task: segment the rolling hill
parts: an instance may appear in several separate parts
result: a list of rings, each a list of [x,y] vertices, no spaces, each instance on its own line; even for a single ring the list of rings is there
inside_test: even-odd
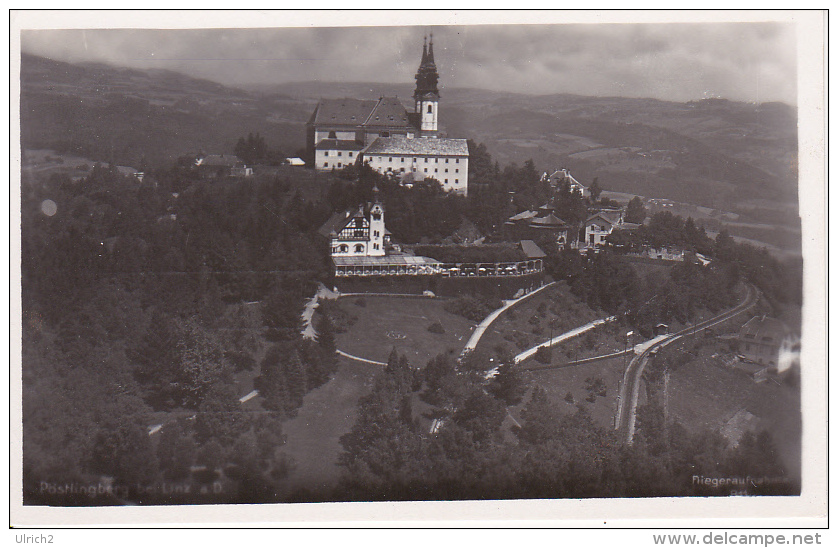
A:
[[[753,104],[714,99],[685,103],[614,97],[587,97],[561,94],[537,96],[470,89],[442,89],[441,122],[451,137],[466,137],[485,145],[500,165],[532,159],[541,171],[567,167],[585,184],[597,176],[601,187],[614,191],[675,200],[734,211],[756,211],[763,219],[775,212],[784,217],[797,217],[797,121],[795,108],[780,103]],[[73,65],[24,54],[21,69],[21,115],[23,148],[50,149],[137,167],[165,165],[178,156],[195,151],[231,153],[237,139],[250,132],[261,132],[270,147],[292,155],[305,145],[305,122],[320,97],[374,98],[383,94],[400,96],[408,107],[413,86],[409,84],[303,82],[238,90],[169,71],[128,69],[101,65]]]
[[[22,146],[31,149],[49,149],[131,166],[165,166],[179,156],[191,152],[230,153],[239,137],[258,132],[262,134],[271,147],[292,154],[305,143],[304,124],[311,111],[305,103],[278,95],[264,95],[225,87],[213,82],[191,78],[169,71],[142,71],[99,65],[73,65],[24,54],[21,66],[21,108]]]

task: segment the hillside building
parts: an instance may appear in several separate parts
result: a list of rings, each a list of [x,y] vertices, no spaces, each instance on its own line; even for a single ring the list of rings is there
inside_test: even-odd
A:
[[[546,204],[534,211],[530,210],[525,211],[511,217],[504,223],[504,231],[507,239],[530,239],[538,241],[552,241],[561,248],[568,246],[568,234],[569,226],[561,219],[556,217],[553,206]]]
[[[523,240],[518,244],[518,254],[501,262],[471,262],[456,258],[447,262],[402,251],[401,247],[391,241],[391,235],[385,224],[385,209],[375,188],[375,198],[372,202],[334,214],[317,232],[327,240],[329,252],[334,268],[335,277],[341,280],[380,277],[391,279],[420,276],[429,276],[439,278],[525,278],[530,282],[532,276],[540,276],[543,270],[543,260],[546,255],[532,240]]]
[[[632,230],[638,228],[640,225],[633,223],[624,222],[624,212],[621,210],[604,210],[593,214],[586,219],[585,224],[585,244],[590,247],[601,247],[606,245],[608,236],[612,234],[615,230]]]
[[[202,177],[207,178],[236,177],[236,178],[253,176],[252,168],[247,166],[235,155],[219,155],[211,154],[197,158],[194,164],[198,172]]]
[[[543,173],[542,180],[548,181],[552,190],[560,190],[565,183],[569,184],[571,192],[577,192],[584,197],[590,197],[590,189],[574,178],[567,169],[563,168],[555,171],[551,174]]]
[[[780,320],[765,316],[755,316],[743,325],[739,334],[739,353],[744,360],[777,368],[780,361],[781,348],[789,337],[790,333],[787,327]]]
[[[434,58],[432,35],[430,43],[424,43],[421,62],[415,77],[416,87],[413,96],[413,112],[408,111],[397,97],[381,97],[377,100],[338,99],[320,100],[307,124],[309,156],[313,158],[315,169],[323,171],[342,168],[363,161],[381,173],[390,174],[405,183],[410,184],[432,178],[440,182],[444,190],[466,195],[468,190],[468,147],[466,139],[451,139],[441,135],[439,127],[439,105],[438,74]]]
[[[390,235],[384,224],[384,207],[377,199],[374,204],[369,204],[334,214],[319,231],[321,235],[329,240],[330,253],[332,257],[382,257],[386,254],[384,246],[390,244]]]

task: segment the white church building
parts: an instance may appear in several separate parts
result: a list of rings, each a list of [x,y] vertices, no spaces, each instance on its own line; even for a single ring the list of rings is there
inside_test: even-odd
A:
[[[379,172],[392,174],[406,184],[414,184],[430,177],[440,182],[444,190],[466,195],[468,190],[468,147],[466,139],[452,139],[441,135],[438,122],[439,106],[438,74],[434,58],[432,35],[431,42],[423,45],[422,59],[415,77],[414,112],[407,111],[397,97],[381,97],[376,101],[349,99],[321,100],[307,123],[309,156],[314,158],[314,167],[321,171],[337,169],[362,161]]]

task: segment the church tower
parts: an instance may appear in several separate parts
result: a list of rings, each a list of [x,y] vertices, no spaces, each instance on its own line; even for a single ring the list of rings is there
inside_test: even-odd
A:
[[[374,189],[374,202],[370,209],[370,227],[368,249],[368,256],[385,256],[385,234],[386,230],[384,220],[384,208],[379,198],[377,186]]]
[[[421,136],[437,136],[438,126],[438,119],[439,97],[438,82],[439,76],[435,65],[433,49],[433,34],[429,45],[425,39],[421,63],[415,77],[416,81],[416,88],[414,93],[415,111],[420,119]]]

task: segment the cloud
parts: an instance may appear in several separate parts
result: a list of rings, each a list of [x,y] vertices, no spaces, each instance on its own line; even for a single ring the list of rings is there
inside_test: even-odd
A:
[[[235,86],[312,80],[411,83],[420,58],[423,35],[433,31],[437,63],[444,87],[473,87],[522,93],[570,93],[586,95],[620,95],[682,101],[713,95],[746,101],[796,101],[796,39],[792,23],[493,25],[411,27],[345,27],[155,30],[141,29],[33,30],[22,32],[22,50],[28,52],[70,62],[94,61],[139,68],[165,68]]]

